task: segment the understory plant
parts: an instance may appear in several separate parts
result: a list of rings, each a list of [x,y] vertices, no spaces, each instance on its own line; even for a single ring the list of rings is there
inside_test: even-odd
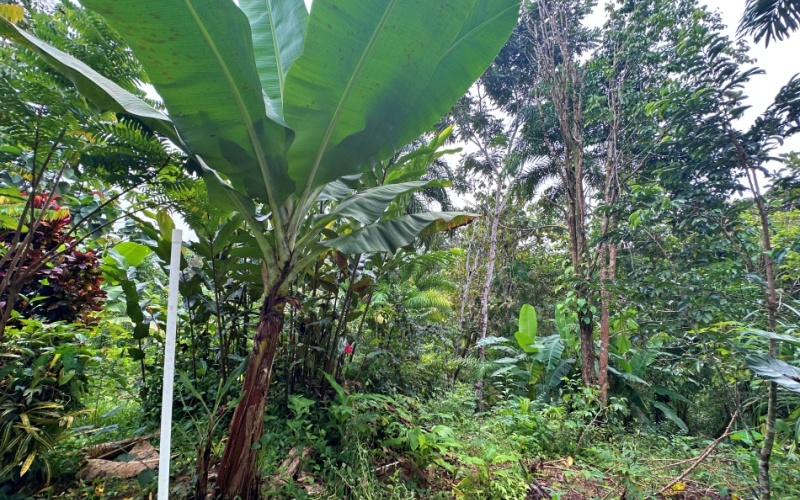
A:
[[[95,352],[85,344],[88,333],[80,325],[59,323],[44,324],[36,320],[19,320],[18,325],[7,329],[7,334],[0,347],[2,354],[0,358],[0,482],[17,482],[22,476],[44,474],[46,483],[50,482],[50,464],[48,456],[57,441],[65,436],[78,416],[85,411],[81,407],[80,399],[84,394],[90,369],[96,361]]]

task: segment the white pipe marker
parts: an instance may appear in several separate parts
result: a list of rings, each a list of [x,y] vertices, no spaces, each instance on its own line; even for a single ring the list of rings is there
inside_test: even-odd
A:
[[[173,393],[175,358],[176,334],[178,307],[180,263],[182,240],[182,230],[174,229],[172,233],[172,242],[169,281],[169,289],[167,315],[166,338],[164,361],[162,397],[161,430],[160,436],[158,482],[158,500],[169,500],[169,470],[170,460]]]

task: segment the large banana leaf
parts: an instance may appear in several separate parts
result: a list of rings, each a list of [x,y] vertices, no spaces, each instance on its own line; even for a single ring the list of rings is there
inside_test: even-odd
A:
[[[449,230],[469,223],[478,216],[459,212],[430,212],[426,213],[408,215],[376,223],[357,230],[343,236],[321,242],[322,245],[330,247],[347,254],[354,254],[378,252],[394,252],[404,246],[411,244],[421,235],[439,231]]]
[[[527,353],[535,353],[538,349],[534,345],[536,341],[536,337],[538,330],[538,325],[536,312],[534,307],[529,304],[524,304],[521,309],[518,322],[518,330],[515,334],[515,338],[520,348]]]
[[[110,111],[132,115],[153,129],[173,141],[177,146],[181,146],[181,142],[169,117],[97,72],[87,65],[68,54],[52,46],[19,28],[4,18],[0,17],[0,36],[11,39],[37,54],[45,61],[71,80],[79,92],[103,111]]]
[[[507,39],[517,20],[519,0],[456,0],[429,2],[414,0],[353,0],[346,2],[315,0],[310,16],[304,52],[292,65],[286,79],[283,117],[298,134],[289,152],[289,172],[299,188],[304,185],[309,189],[359,171],[364,164],[382,160],[432,126],[486,69]]]
[[[82,0],[82,4],[98,12],[123,36],[145,68],[152,83],[164,101],[171,118],[189,149],[213,169],[226,175],[237,190],[262,200],[279,203],[295,190],[293,182],[289,179],[284,155],[290,141],[288,131],[268,116],[255,61],[249,21],[242,11],[230,0]]]
[[[545,365],[548,371],[555,370],[562,358],[563,352],[565,348],[565,341],[557,335],[554,335],[543,338],[540,342],[536,344],[538,351],[534,356],[535,359]]]
[[[366,225],[374,223],[382,216],[393,201],[399,196],[431,187],[442,187],[450,183],[442,180],[431,180],[429,181],[413,181],[376,187],[364,191],[348,198],[336,207],[331,213],[331,217],[338,218],[347,217],[358,221]]]
[[[293,61],[302,54],[308,19],[308,12],[303,0],[240,0],[239,5],[249,19],[252,34],[255,60],[262,87],[271,107],[278,116],[283,120],[283,100],[285,76]]]
[[[652,405],[658,409],[668,418],[680,428],[683,432],[688,433],[689,429],[685,422],[680,418],[675,410],[669,406],[661,402],[656,402]]]
[[[757,376],[776,383],[789,390],[795,392],[800,393],[800,368],[788,364],[782,361],[762,353],[757,353],[747,357],[746,362],[748,366]]]

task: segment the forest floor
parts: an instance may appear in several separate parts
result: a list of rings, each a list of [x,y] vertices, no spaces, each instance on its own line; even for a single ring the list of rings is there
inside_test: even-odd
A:
[[[607,420],[603,425],[596,424],[597,416],[578,403],[579,410],[543,405],[522,409],[515,400],[499,404],[487,413],[475,414],[469,398],[454,392],[422,405],[417,399],[356,394],[346,407],[352,411],[337,432],[333,402],[329,407],[314,406],[315,413],[299,413],[286,417],[268,416],[262,454],[262,498],[363,499],[572,499],[747,499],[755,497],[757,443],[749,440],[750,433],[738,432],[721,439],[686,435],[669,422],[657,424]],[[132,405],[103,421],[115,431],[70,438],[60,442],[51,459],[53,478],[49,488],[29,484],[23,493],[9,495],[0,484],[0,498],[11,500],[43,499],[121,500],[156,498],[155,472],[126,480],[111,477],[81,480],[86,446],[153,433],[153,427],[142,427],[138,406]],[[190,422],[175,422],[171,467],[170,500],[193,498],[197,441],[192,437]],[[800,490],[800,463],[790,444],[776,446],[771,467],[775,499],[796,499]],[[211,453],[219,458],[225,442],[224,428],[220,430]],[[216,458],[209,473],[209,491],[214,489]],[[151,437],[150,443],[158,447],[158,437]]]
[[[490,475],[496,478],[508,477],[517,468],[526,468],[529,482],[525,496],[492,495],[469,488],[471,482],[481,482],[481,468],[461,463],[460,475],[434,465],[420,471],[410,460],[402,458],[386,464],[373,464],[377,480],[385,485],[396,484],[400,481],[418,484],[415,492],[406,489],[404,494],[370,495],[371,498],[456,498],[460,499],[515,498],[530,500],[550,499],[569,500],[598,499],[668,498],[682,500],[752,498],[752,494],[739,479],[741,472],[727,453],[720,456],[710,456],[701,462],[681,458],[639,457],[635,466],[621,462],[610,464],[569,457],[550,460],[520,460],[518,464],[507,462],[490,467]],[[27,498],[42,498],[109,500],[155,499],[154,485],[143,485],[135,478],[124,480],[113,478],[103,478],[88,482],[77,480],[57,483],[45,495],[35,495]],[[265,498],[311,498],[326,499],[343,498],[329,489],[324,479],[295,468],[290,478],[285,475],[262,478],[265,489]],[[182,471],[172,479],[171,498],[191,498],[192,480],[191,471]],[[279,493],[275,488],[278,483],[286,485],[287,480],[295,484],[294,494]],[[689,467],[693,467],[687,478],[676,481]],[[209,486],[213,488],[215,473],[212,469]],[[361,499],[367,497],[355,494],[347,498]],[[447,461],[456,461],[456,457],[450,456]],[[668,489],[663,486],[675,482]],[[786,495],[775,498],[791,498]]]

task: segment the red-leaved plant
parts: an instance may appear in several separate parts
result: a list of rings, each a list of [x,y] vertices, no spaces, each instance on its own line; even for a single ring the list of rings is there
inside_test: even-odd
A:
[[[44,211],[43,215],[34,227],[32,238],[19,259],[7,259],[0,269],[0,281],[7,277],[8,272],[20,276],[30,274],[21,284],[17,297],[13,298],[12,308],[23,318],[36,317],[48,322],[59,321],[93,323],[93,313],[100,310],[107,293],[100,288],[103,280],[97,251],[82,251],[70,246],[76,240],[67,234],[71,220],[69,209],[60,206],[56,200],[57,196],[45,194],[34,194],[31,203],[34,209]],[[0,228],[0,244],[4,246],[3,255],[12,250],[13,242],[25,239],[29,229],[23,229],[18,236],[16,229]],[[2,293],[0,297],[0,310],[7,310],[9,293]],[[45,260],[44,265],[38,265],[49,252],[55,254],[51,259]],[[68,247],[66,252],[57,252],[58,247]]]

